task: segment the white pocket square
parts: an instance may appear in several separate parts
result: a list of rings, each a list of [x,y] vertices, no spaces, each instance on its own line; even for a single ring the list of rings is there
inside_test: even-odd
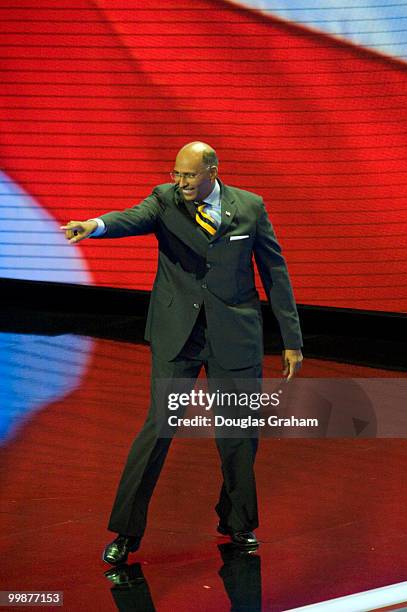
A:
[[[230,241],[239,240],[249,238],[249,235],[233,235],[235,236],[230,236]]]

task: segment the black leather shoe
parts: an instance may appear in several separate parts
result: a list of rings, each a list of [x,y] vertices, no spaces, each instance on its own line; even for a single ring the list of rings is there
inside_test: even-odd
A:
[[[254,533],[249,531],[247,532],[234,532],[230,533],[232,543],[241,548],[256,548],[260,545]]]
[[[223,535],[229,535],[233,543],[241,548],[256,548],[260,545],[254,533],[249,531],[239,531],[235,532],[220,522],[219,521],[217,528],[218,532]]]
[[[137,550],[140,546],[141,538],[134,536],[128,536],[120,535],[113,541],[107,545],[103,553],[102,558],[105,562],[114,565],[124,563],[127,561],[128,554]]]

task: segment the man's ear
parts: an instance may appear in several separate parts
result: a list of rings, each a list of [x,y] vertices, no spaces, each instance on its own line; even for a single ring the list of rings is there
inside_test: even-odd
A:
[[[218,168],[216,166],[212,166],[210,169],[210,176],[212,181],[214,181],[218,175]]]

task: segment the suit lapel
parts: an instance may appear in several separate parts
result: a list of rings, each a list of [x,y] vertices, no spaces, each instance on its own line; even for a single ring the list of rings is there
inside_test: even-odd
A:
[[[166,202],[166,206],[163,214],[161,218],[163,222],[170,231],[197,253],[201,256],[206,258],[209,240],[201,230],[195,221],[191,216],[187,210],[180,209],[184,206],[180,195],[176,193],[174,198]]]
[[[163,222],[169,230],[202,257],[206,257],[208,248],[208,244],[215,241],[223,235],[229,228],[232,222],[236,212],[236,206],[233,195],[227,187],[219,180],[221,191],[221,223],[215,235],[207,237],[186,209],[181,208],[185,206],[182,200],[182,196],[176,190],[173,196],[166,201],[166,205],[162,217]]]
[[[234,197],[226,186],[219,180],[221,188],[221,223],[215,235],[210,238],[210,242],[216,241],[220,237],[228,230],[232,222],[236,212],[236,205],[234,201]]]

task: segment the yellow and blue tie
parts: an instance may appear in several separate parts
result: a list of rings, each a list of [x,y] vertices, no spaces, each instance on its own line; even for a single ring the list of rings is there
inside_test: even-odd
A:
[[[216,233],[217,229],[217,225],[215,221],[208,213],[204,212],[204,209],[206,205],[205,201],[196,207],[196,212],[195,219],[198,224],[208,233],[212,236]]]

